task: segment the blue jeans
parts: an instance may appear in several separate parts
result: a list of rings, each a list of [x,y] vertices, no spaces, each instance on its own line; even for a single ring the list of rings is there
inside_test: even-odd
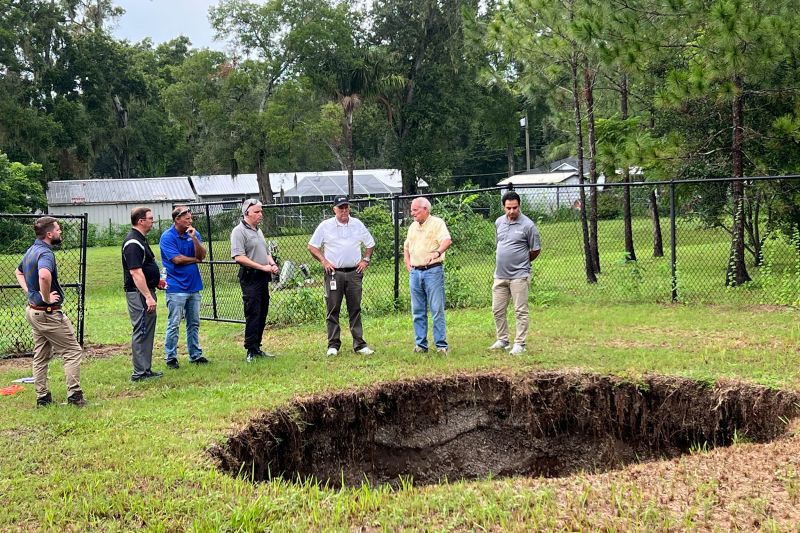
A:
[[[410,273],[410,283],[411,303],[416,345],[424,349],[428,349],[428,342],[427,338],[428,324],[427,313],[429,308],[432,315],[434,344],[438,348],[447,348],[445,320],[445,300],[444,277],[444,266],[423,271],[412,269]]]
[[[165,360],[177,360],[177,348],[180,322],[184,314],[186,319],[186,339],[190,362],[202,357],[202,350],[199,343],[200,310],[201,296],[200,291],[190,293],[166,293],[166,301],[168,312],[168,321],[165,340]]]

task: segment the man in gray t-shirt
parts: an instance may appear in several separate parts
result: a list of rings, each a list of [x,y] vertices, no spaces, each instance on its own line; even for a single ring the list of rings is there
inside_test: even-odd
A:
[[[528,328],[528,294],[531,275],[531,262],[540,254],[540,235],[535,223],[520,212],[520,196],[513,190],[502,196],[502,203],[506,214],[496,219],[496,266],[492,294],[492,309],[496,326],[496,342],[488,349],[493,350],[507,349],[510,354],[516,355],[524,352]],[[513,301],[516,320],[516,336],[512,347],[509,341],[509,330],[506,315],[509,301]]]
[[[245,320],[244,346],[247,352],[246,359],[248,363],[259,357],[274,357],[273,355],[262,350],[261,346],[269,305],[269,282],[273,274],[277,274],[279,270],[273,258],[268,252],[263,233],[258,227],[263,218],[263,206],[257,199],[248,199],[242,203],[242,221],[230,232],[231,256],[239,266],[238,277],[242,291]]]

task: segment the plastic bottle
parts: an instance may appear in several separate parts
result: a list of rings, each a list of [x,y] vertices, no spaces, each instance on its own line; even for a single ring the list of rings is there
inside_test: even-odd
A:
[[[167,272],[165,267],[162,267],[160,275],[160,279],[158,284],[158,288],[161,290],[165,290],[167,287]]]

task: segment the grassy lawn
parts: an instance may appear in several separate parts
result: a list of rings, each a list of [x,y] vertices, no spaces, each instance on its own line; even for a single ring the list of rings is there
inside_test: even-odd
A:
[[[320,320],[266,332],[267,349],[280,355],[276,360],[245,364],[241,325],[202,322],[201,343],[212,364],[197,368],[186,363],[184,339],[179,346],[182,367],[176,371],[165,369],[162,359],[166,309],[160,300],[154,369],[166,371],[162,379],[147,383],[130,383],[129,326],[121,285],[117,248],[92,249],[89,254],[86,340],[89,345],[119,345],[119,349],[96,351],[82,365],[82,382],[90,405],[81,411],[63,406],[35,410],[32,385],[21,393],[0,398],[0,530],[107,531],[145,529],[157,531],[418,529],[500,530],[567,529],[715,529],[713,492],[725,483],[725,471],[709,479],[691,477],[696,463],[677,463],[693,490],[686,502],[653,497],[635,481],[636,466],[599,485],[589,472],[566,480],[501,479],[451,483],[434,486],[368,487],[334,490],[314,485],[275,481],[256,485],[218,472],[205,451],[260,412],[283,405],[294,397],[369,385],[375,382],[487,370],[517,373],[548,369],[579,369],[634,378],[645,373],[676,375],[707,381],[732,378],[788,389],[800,389],[800,329],[795,308],[771,306],[633,304],[617,302],[612,288],[570,289],[556,275],[568,252],[543,255],[535,283],[527,354],[514,358],[485,351],[494,339],[494,326],[488,308],[470,308],[448,311],[448,337],[453,349],[447,358],[411,354],[413,338],[409,313],[367,313],[365,335],[378,353],[366,359],[343,350],[341,358],[325,358],[325,328]],[[757,487],[769,501],[771,490],[797,494],[799,463],[790,461],[759,467],[785,481]],[[746,497],[741,514],[761,513],[762,524],[786,524],[795,514]],[[484,294],[486,263],[474,262],[458,270],[462,291]],[[0,360],[0,382],[4,386],[14,379],[31,374],[27,363]],[[51,363],[51,388],[58,403],[66,400],[60,360]],[[392,274],[387,265],[378,265],[366,283],[378,288]]]

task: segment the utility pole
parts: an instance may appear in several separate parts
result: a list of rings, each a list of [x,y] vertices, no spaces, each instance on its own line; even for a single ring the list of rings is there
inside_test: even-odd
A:
[[[526,157],[526,171],[530,172],[531,168],[530,161],[530,146],[529,133],[528,122],[527,111],[526,109],[525,116],[520,119],[520,126],[524,128],[525,130]]]

